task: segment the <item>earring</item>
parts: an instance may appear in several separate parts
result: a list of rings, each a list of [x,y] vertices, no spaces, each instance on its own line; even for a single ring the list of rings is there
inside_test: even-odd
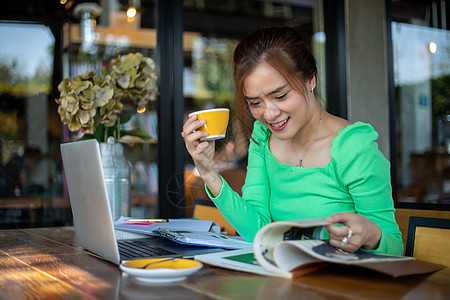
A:
[[[311,89],[311,93],[313,93],[314,88],[312,86]]]

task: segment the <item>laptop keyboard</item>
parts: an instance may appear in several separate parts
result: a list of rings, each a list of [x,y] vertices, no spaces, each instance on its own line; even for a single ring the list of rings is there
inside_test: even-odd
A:
[[[162,248],[148,243],[148,242],[136,240],[118,240],[118,246],[121,257],[126,258],[142,257],[163,256],[167,256],[174,255],[177,253]]]

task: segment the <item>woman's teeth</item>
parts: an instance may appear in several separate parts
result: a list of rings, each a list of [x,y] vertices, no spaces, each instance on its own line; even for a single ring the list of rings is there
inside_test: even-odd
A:
[[[272,123],[271,126],[276,127],[280,127],[286,123],[287,122],[287,118],[286,120],[284,120],[278,123]]]

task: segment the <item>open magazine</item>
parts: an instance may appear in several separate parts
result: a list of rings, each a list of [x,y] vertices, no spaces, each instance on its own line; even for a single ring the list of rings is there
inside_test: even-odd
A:
[[[324,218],[274,222],[263,227],[254,238],[253,249],[246,249],[201,255],[195,256],[195,260],[205,263],[231,269],[265,275],[292,278],[316,271],[333,264],[355,265],[387,274],[396,277],[400,276],[433,272],[445,268],[444,266],[418,261],[411,257],[389,255],[370,253],[359,250],[354,253],[349,253],[328,244],[328,241],[312,239],[316,228],[328,224]]]

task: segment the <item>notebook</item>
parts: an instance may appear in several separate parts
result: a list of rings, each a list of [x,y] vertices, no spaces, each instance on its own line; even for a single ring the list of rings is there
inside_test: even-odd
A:
[[[106,186],[104,179],[99,145],[96,139],[61,144],[60,146],[73,217],[77,240],[79,245],[111,262],[118,264],[123,260],[128,260],[137,258],[162,257],[192,257],[199,254],[223,251],[222,249],[182,245],[159,236],[150,236],[143,238],[120,240],[116,239],[112,216],[109,204]]]

